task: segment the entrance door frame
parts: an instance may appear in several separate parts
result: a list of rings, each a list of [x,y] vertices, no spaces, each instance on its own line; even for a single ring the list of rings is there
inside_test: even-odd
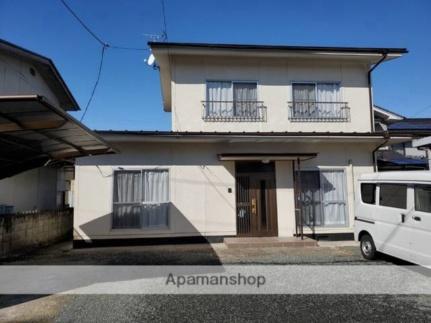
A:
[[[268,170],[244,171],[238,172],[238,161],[236,164],[236,173],[235,177],[237,190],[236,199],[236,225],[238,237],[263,237],[278,236],[278,225],[276,188],[276,175],[275,162],[272,162],[272,170]],[[247,177],[248,188],[246,188],[246,193],[242,190],[242,194],[246,194],[247,201],[238,202],[239,195],[238,180],[240,176]],[[241,203],[244,216],[249,217],[248,225],[249,233],[239,232],[245,228],[240,228],[239,217],[240,207],[237,205]],[[265,212],[265,221],[267,230],[262,230],[260,221],[262,221],[262,212]],[[249,161],[244,163],[253,164],[257,166],[261,163],[263,169],[267,163]],[[258,186],[264,184],[265,190],[262,196],[262,189]],[[261,202],[263,195],[265,199],[265,206]]]

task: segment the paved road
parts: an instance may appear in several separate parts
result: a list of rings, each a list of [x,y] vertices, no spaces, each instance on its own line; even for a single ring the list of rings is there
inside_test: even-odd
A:
[[[290,321],[299,322],[353,321],[384,322],[431,321],[431,296],[392,296],[300,295],[276,296],[270,295],[242,296],[224,296],[220,295],[202,296],[162,296],[78,296],[65,306],[57,318],[57,322],[123,322],[130,321],[145,322],[149,321],[162,322],[203,322],[207,321],[218,322],[232,321],[237,322],[286,322]]]
[[[285,295],[281,296],[273,295],[198,295],[177,296],[165,295],[53,295],[37,298],[20,296],[8,297],[0,297],[0,321],[79,322],[178,322],[231,321],[235,322],[284,321],[317,321],[377,321],[382,322],[431,321],[431,296],[417,295]],[[248,264],[252,263],[267,264],[339,264],[351,265],[366,264],[359,254],[357,247],[329,246],[316,248],[294,249],[278,248],[231,250],[220,246],[187,246],[135,247],[71,250],[69,245],[60,245],[4,264],[24,265],[45,264],[172,264]],[[390,258],[383,258],[377,264],[387,264],[395,266],[404,263]]]

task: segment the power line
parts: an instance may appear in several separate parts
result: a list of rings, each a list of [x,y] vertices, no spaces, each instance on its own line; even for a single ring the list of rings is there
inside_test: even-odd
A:
[[[99,64],[97,77],[95,82],[90,96],[85,107],[84,112],[79,121],[83,121],[87,113],[94,96],[99,83],[103,67],[104,58],[105,50],[109,48],[113,49],[122,50],[145,51],[149,50],[149,48],[129,47],[123,46],[111,45],[103,40],[94,32],[87,25],[73,10],[66,2],[65,0],[60,0],[64,6],[69,12],[79,23],[101,46],[101,52]]]
[[[98,85],[103,67],[104,58],[105,50],[107,47],[108,46],[104,45],[102,47],[99,65],[97,77],[95,84],[94,84],[92,92],[84,110],[84,112],[80,119],[80,121],[83,121],[84,117],[85,117],[89,107],[92,101]]]
[[[64,0],[60,0],[65,7],[75,18],[88,33],[97,41],[104,47],[109,46],[106,42],[105,42],[90,29],[80,18],[71,8]]]
[[[99,83],[103,67],[105,51],[107,48],[120,50],[139,51],[150,51],[150,48],[146,47],[133,47],[113,45],[105,41],[94,32],[91,29],[73,10],[66,2],[65,0],[60,0],[61,2],[68,11],[79,23],[83,27],[101,46],[101,52],[100,59],[96,81],[94,85],[89,99],[84,110],[84,112],[79,121],[83,121],[87,113],[94,96]],[[168,40],[167,30],[167,26],[164,0],[160,0],[161,4],[163,23],[163,30],[162,34],[163,40]]]
[[[123,46],[113,45],[105,41],[94,32],[87,25],[78,15],[66,2],[65,0],[60,0],[61,2],[70,13],[80,24],[98,43],[106,48],[113,48],[111,49],[125,50],[144,51],[151,50],[147,47],[143,48],[139,47],[135,47]]]

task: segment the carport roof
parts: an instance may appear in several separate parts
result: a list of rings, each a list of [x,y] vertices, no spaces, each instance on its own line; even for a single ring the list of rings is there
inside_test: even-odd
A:
[[[50,160],[55,161],[63,161],[75,157],[114,152],[112,148],[98,135],[61,109],[52,105],[40,96],[32,95],[24,96],[0,96],[0,178],[7,177],[29,169],[41,166]]]

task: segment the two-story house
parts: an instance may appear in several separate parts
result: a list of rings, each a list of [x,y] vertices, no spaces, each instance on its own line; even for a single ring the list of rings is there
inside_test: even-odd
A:
[[[391,48],[301,47],[151,42],[150,46],[159,69],[164,110],[172,115],[172,131],[98,131],[100,135],[118,150],[120,154],[80,158],[76,163],[75,240],[195,237],[215,238],[230,236],[271,236],[288,237],[304,234],[328,234],[353,232],[356,180],[361,173],[373,172],[375,165],[375,152],[381,145],[406,140],[402,133],[391,139],[384,133],[374,131],[371,72],[379,64],[400,57],[407,50]]]

